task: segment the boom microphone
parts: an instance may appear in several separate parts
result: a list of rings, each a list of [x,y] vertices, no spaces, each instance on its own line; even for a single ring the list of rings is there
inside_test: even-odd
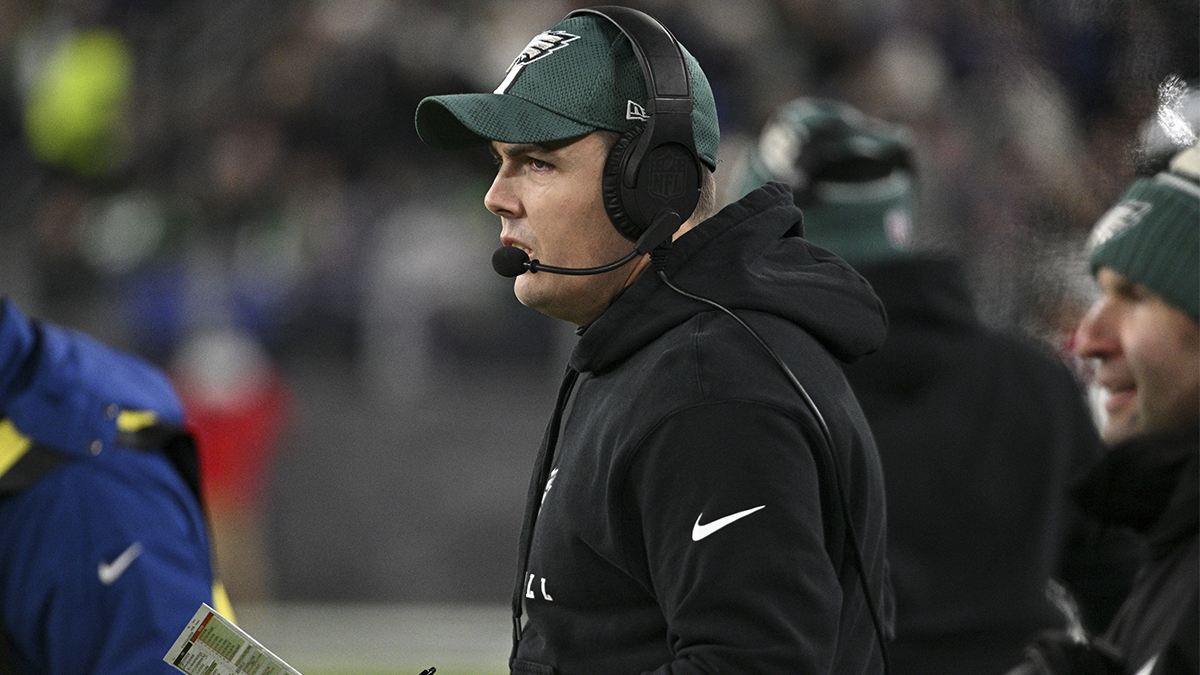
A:
[[[530,260],[527,254],[519,248],[512,246],[502,246],[493,253],[492,262],[495,271],[503,277],[516,277],[527,271],[534,274],[540,271],[565,275],[588,275],[604,273],[619,268],[637,257],[668,243],[673,233],[679,228],[683,221],[679,214],[670,209],[663,209],[655,217],[651,225],[640,236],[634,246],[634,250],[619,260],[601,266],[585,268],[568,268],[546,265],[537,260]]]
[[[527,270],[527,266],[530,262],[528,255],[522,250],[513,246],[502,246],[494,251],[492,258],[492,265],[496,273],[504,277],[515,277],[521,275]]]
[[[596,267],[582,268],[568,268],[546,265],[537,260],[530,260],[528,255],[521,249],[514,246],[502,246],[493,253],[492,264],[495,271],[503,277],[516,277],[526,272],[535,273],[542,271],[556,274],[569,275],[588,275],[604,273],[618,268],[626,264],[639,254],[636,249],[617,261]]]

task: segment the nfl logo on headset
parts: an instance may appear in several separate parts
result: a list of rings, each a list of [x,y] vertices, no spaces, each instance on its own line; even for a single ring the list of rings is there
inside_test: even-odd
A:
[[[678,148],[666,147],[656,149],[652,154],[648,164],[649,176],[648,190],[651,195],[662,200],[667,201],[680,196],[685,192],[689,157]]]

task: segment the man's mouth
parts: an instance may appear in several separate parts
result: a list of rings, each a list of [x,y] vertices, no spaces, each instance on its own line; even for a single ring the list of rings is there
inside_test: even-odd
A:
[[[532,260],[533,254],[532,250],[520,242],[507,237],[501,237],[501,241],[502,245],[514,247],[519,249],[526,253]]]
[[[1105,410],[1111,415],[1113,415],[1128,407],[1136,396],[1137,392],[1136,387],[1126,387],[1118,389],[1109,389],[1107,398],[1104,403]]]

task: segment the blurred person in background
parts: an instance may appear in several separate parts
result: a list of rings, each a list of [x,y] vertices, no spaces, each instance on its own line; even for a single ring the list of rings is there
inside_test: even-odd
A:
[[[986,328],[977,316],[959,261],[949,255],[915,250],[913,229],[918,187],[915,151],[908,129],[869,117],[847,103],[800,97],[781,107],[739,164],[734,187],[742,195],[771,180],[788,183],[804,215],[804,237],[851,263],[872,285],[888,312],[889,330],[883,348],[844,369],[876,438],[884,469],[888,504],[888,556],[896,597],[896,638],[889,648],[893,673],[1004,673],[1037,631],[1063,623],[1044,593],[1051,578],[1061,577],[1084,598],[1089,620],[1101,627],[1112,616],[1133,571],[1128,537],[1083,530],[1083,522],[1066,497],[1067,485],[1099,454],[1100,444],[1080,384],[1065,364],[1022,337]]]
[[[1079,326],[1075,349],[1080,356],[1095,361],[1095,382],[1105,390],[1103,438],[1109,449],[1071,492],[1087,514],[1100,522],[1132,527],[1144,541],[1143,561],[1131,592],[1099,640],[1082,630],[1043,634],[1028,647],[1026,660],[1013,674],[1103,673],[1149,675],[1197,674],[1200,645],[1200,449],[1200,171],[1200,145],[1193,145],[1173,158],[1167,171],[1134,179],[1118,202],[1096,224],[1089,241],[1089,264],[1102,293]]]
[[[869,430],[839,366],[877,348],[886,327],[880,302],[850,266],[799,238],[800,213],[784,186],[767,186],[713,216],[719,130],[711,89],[697,61],[652,18],[609,6],[621,23],[582,10],[535,37],[513,62],[495,93],[430,97],[417,107],[416,128],[426,143],[447,149],[490,145],[499,167],[484,204],[502,220],[496,271],[516,278],[514,292],[525,305],[581,327],[528,493],[514,599],[513,673],[880,673],[885,669],[883,645],[890,630],[891,600],[886,578],[882,472]],[[648,77],[627,36],[629,31],[655,60]],[[635,194],[619,194],[627,166],[640,167]],[[674,84],[673,98],[647,94],[647,81]],[[548,264],[587,270],[588,275],[558,275]],[[645,155],[628,153],[649,137]]]
[[[265,505],[269,477],[287,425],[291,398],[285,381],[261,343],[249,331],[226,327],[193,330],[171,361],[170,374],[185,409],[185,424],[202,450],[201,482],[211,525],[216,566],[233,602],[263,601],[273,596],[273,565],[267,544]]]
[[[139,358],[116,351],[80,333],[27,317],[11,300],[0,300],[0,628],[0,673],[59,674],[173,673],[163,657],[202,602],[233,616],[219,584],[214,584],[207,527],[200,499],[195,445],[182,429],[183,410],[165,375]]]

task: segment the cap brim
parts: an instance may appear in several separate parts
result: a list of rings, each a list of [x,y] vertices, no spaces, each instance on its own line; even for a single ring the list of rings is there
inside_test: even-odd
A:
[[[512,95],[485,93],[434,96],[422,100],[416,111],[415,123],[418,135],[426,143],[436,148],[455,149],[484,145],[492,141],[511,143],[543,143],[576,137],[595,131],[596,127],[582,124]]]

